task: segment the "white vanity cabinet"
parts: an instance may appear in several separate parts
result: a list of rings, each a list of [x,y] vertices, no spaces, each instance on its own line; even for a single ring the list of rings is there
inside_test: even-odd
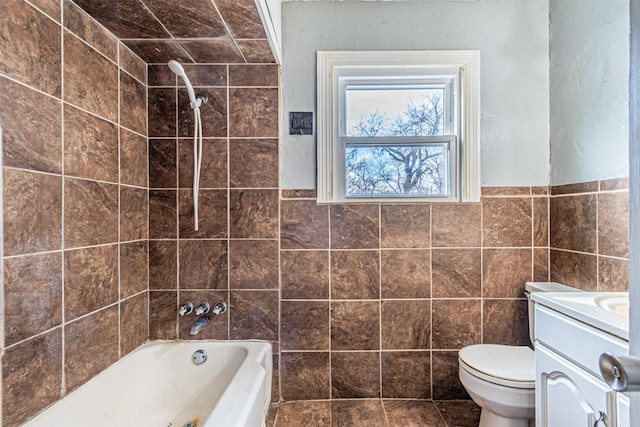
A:
[[[618,426],[631,426],[630,419],[630,402],[629,398],[626,394],[622,393],[618,393],[617,406],[617,412],[618,416],[617,423]]]
[[[619,354],[628,354],[628,343],[622,339],[544,306],[536,303],[535,314],[536,387],[536,427],[629,427],[629,401],[626,395],[614,392],[604,381],[601,376],[598,363],[600,355],[604,352],[609,351]]]

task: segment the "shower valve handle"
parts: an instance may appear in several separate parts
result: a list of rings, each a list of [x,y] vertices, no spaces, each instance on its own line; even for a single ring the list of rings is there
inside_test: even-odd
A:
[[[224,313],[227,309],[227,304],[224,302],[217,302],[214,306],[212,310],[212,313],[216,315],[219,315]]]
[[[179,307],[178,312],[180,316],[183,316],[189,314],[193,311],[194,307],[192,302],[186,302],[188,303],[184,303]]]
[[[198,305],[195,310],[196,315],[200,316],[204,314],[207,314],[210,310],[210,304],[207,302],[203,301],[198,304]]]

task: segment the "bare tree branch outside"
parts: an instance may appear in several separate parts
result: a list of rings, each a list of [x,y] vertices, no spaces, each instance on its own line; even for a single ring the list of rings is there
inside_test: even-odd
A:
[[[353,144],[346,147],[346,178],[347,194],[351,196],[400,195],[432,195],[443,194],[446,188],[444,173],[446,156],[444,146],[408,145],[394,145],[382,144],[359,145]],[[427,92],[418,103],[409,100],[400,114],[395,117],[388,117],[386,112],[381,113],[376,111],[366,116],[361,116],[359,123],[349,130],[349,136],[377,137],[424,136],[442,135],[444,130],[444,105],[441,91],[433,90]]]

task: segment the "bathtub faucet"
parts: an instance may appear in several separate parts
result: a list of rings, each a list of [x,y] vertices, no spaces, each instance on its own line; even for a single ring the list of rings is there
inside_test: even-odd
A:
[[[198,318],[192,327],[190,333],[192,336],[196,335],[210,323],[210,319],[206,316],[201,316],[203,317]]]
[[[195,311],[197,315],[201,316],[196,321],[193,325],[190,332],[192,336],[196,335],[210,323],[210,318],[207,316],[202,315],[210,313],[215,315],[219,315],[224,313],[227,309],[227,304],[224,302],[218,302],[211,308],[209,303],[202,301],[197,307]]]

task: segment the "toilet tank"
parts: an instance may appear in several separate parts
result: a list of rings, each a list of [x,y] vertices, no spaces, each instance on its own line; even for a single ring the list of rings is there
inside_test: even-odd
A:
[[[529,330],[529,334],[532,345],[535,345],[535,336],[534,303],[530,296],[530,292],[580,292],[581,290],[562,284],[555,282],[526,282],[525,287],[525,295],[528,299],[528,310]]]

